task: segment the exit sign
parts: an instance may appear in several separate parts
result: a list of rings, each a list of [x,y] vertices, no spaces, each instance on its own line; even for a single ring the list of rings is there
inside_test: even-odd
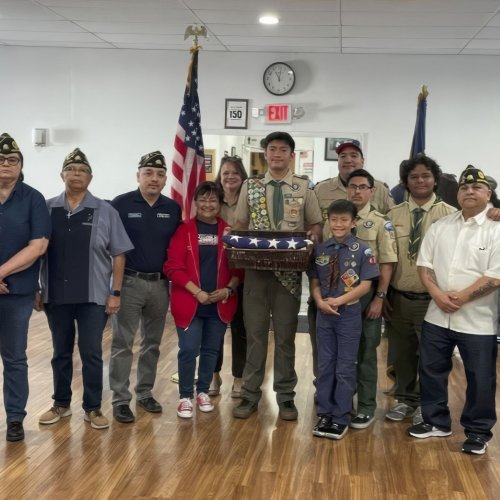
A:
[[[270,124],[291,123],[292,119],[292,104],[269,104],[265,106],[265,119],[266,123]]]

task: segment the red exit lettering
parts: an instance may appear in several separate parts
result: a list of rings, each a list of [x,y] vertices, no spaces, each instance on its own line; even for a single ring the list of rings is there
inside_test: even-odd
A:
[[[273,122],[281,122],[286,123],[291,121],[291,115],[290,117],[291,109],[291,105],[289,104],[280,105],[274,104],[270,104],[266,106],[266,120],[268,123]]]

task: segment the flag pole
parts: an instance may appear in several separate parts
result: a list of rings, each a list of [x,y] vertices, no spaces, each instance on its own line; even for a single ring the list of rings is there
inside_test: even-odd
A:
[[[184,39],[194,36],[193,45],[190,49],[191,56],[184,95],[183,103],[179,117],[177,130],[174,142],[174,151],[172,165],[172,182],[171,191],[172,199],[178,202],[182,209],[183,219],[191,219],[194,215],[194,209],[193,198],[196,187],[205,180],[205,162],[202,131],[201,126],[201,114],[198,93],[198,54],[201,47],[198,42],[199,37],[207,37],[207,32],[204,26],[189,25],[186,29]]]

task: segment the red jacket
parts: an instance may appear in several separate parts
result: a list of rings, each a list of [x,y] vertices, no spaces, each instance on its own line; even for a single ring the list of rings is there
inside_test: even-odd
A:
[[[198,233],[196,219],[192,219],[181,224],[173,236],[170,242],[163,268],[163,273],[171,280],[172,284],[170,303],[171,310],[176,326],[187,328],[195,316],[199,302],[185,287],[190,280],[201,288],[200,281],[199,254]],[[223,230],[229,225],[223,220],[217,217],[218,229],[218,242],[217,251],[218,257],[217,288],[226,288],[232,276],[238,276],[241,280],[242,271],[230,269],[228,263],[222,240]],[[227,324],[232,320],[237,308],[237,297],[235,293],[225,303],[221,301],[216,304],[220,320]]]

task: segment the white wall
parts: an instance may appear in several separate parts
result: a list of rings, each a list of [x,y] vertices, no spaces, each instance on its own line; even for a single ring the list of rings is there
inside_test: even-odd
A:
[[[278,127],[297,136],[335,136],[339,134],[364,134],[366,166],[378,178],[396,184],[399,161],[408,155],[415,120],[416,97],[422,84],[428,84],[427,152],[439,162],[445,171],[457,173],[470,162],[482,168],[488,173],[500,177],[500,169],[496,164],[498,140],[500,136],[500,58],[492,56],[403,56],[319,54],[315,55],[202,52],[200,56],[200,96],[204,134],[224,134],[224,98],[250,98],[250,107],[275,102],[289,103],[305,107],[306,115],[290,125]],[[0,131],[7,131],[18,141],[25,157],[26,181],[41,190],[46,196],[53,196],[63,189],[58,175],[64,156],[78,145],[87,154],[94,168],[93,193],[106,199],[135,187],[135,171],[139,156],[160,148],[171,161],[172,147],[190,57],[187,52],[0,47],[0,94],[2,101],[0,113]],[[292,94],[281,98],[272,97],[262,87],[262,71],[275,60],[285,60],[293,65],[297,73],[297,84]],[[41,149],[32,147],[31,132],[34,127],[50,128],[51,146]],[[263,119],[249,118],[249,130],[229,134],[254,135],[265,134],[277,128],[263,124]]]

